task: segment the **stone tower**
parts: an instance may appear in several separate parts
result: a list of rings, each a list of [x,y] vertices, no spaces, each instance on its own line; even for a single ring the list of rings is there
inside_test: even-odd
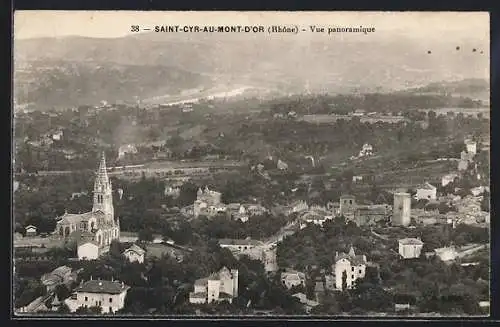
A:
[[[410,214],[411,216],[411,198],[409,193],[394,193],[394,198],[393,215],[391,221],[393,225],[400,226],[409,226],[411,219]]]
[[[114,210],[112,196],[112,186],[107,173],[105,156],[103,151],[94,185],[93,207],[92,212],[99,211],[104,212],[107,216],[108,221],[114,219]]]

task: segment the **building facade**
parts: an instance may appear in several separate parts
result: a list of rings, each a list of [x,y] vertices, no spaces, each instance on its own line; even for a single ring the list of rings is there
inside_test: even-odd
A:
[[[143,263],[144,261],[145,251],[141,248],[135,244],[130,247],[124,251],[123,255],[126,257],[129,262],[134,262]]]
[[[426,183],[417,188],[417,189],[415,197],[417,200],[424,200],[422,199],[429,200],[436,200],[437,194],[437,188],[431,184],[430,183]]]
[[[108,248],[112,240],[118,240],[120,236],[120,227],[118,217],[115,220],[112,193],[112,186],[108,177],[105,158],[103,153],[94,183],[93,198],[93,207],[91,212],[80,214],[70,214],[66,212],[57,222],[55,231],[52,233],[66,239],[72,235],[76,235],[78,243],[85,241],[78,235],[85,234],[88,240],[94,241],[102,250]]]
[[[29,225],[25,227],[25,233],[26,237],[33,237],[37,235],[37,230],[36,226],[30,225]]]
[[[385,205],[371,205],[357,206],[355,211],[354,222],[359,226],[370,226],[375,225],[380,222],[388,221],[390,217],[391,209],[390,205]]]
[[[419,239],[413,238],[404,238],[406,239],[401,239],[398,241],[399,247],[399,254],[405,259],[409,259],[416,258],[420,257],[421,251],[424,243]]]
[[[104,249],[104,247],[100,247],[98,243],[94,241],[87,241],[78,245],[77,250],[77,255],[79,260],[95,260],[103,253],[102,249]]]
[[[282,285],[288,289],[290,289],[295,286],[304,286],[305,288],[305,283],[306,279],[304,273],[293,270],[288,269],[281,273],[281,279]]]
[[[221,193],[211,190],[210,190],[207,185],[203,191],[200,187],[197,193],[197,199],[194,203],[193,208],[193,213],[195,217],[202,215],[209,217],[215,216],[215,215],[226,212],[226,205],[221,202]]]
[[[229,249],[233,254],[234,256],[239,257],[246,255],[250,258],[254,260],[259,260],[264,264],[264,268],[266,272],[274,272],[278,270],[277,259],[276,246],[266,244],[260,241],[249,239],[220,239],[219,242],[220,247]]]
[[[356,204],[355,197],[351,195],[342,195],[340,198],[340,214],[349,219],[354,217],[354,213],[356,208]]]
[[[398,226],[409,226],[411,219],[410,214],[411,216],[411,198],[409,193],[395,193],[394,198],[393,213],[391,221],[392,224]]]
[[[126,295],[130,287],[119,281],[95,280],[92,279],[84,283],[82,282],[79,287],[77,287],[74,293],[65,302],[68,306],[71,312],[75,312],[78,308],[83,307],[87,308],[96,306],[101,307],[102,313],[114,313],[124,307]]]
[[[332,268],[335,273],[335,287],[339,290],[343,290],[344,286],[349,289],[353,287],[356,280],[360,278],[364,278],[366,272],[366,268],[367,260],[365,255],[356,255],[353,247],[351,246],[349,253],[336,253],[335,259],[335,263]]]
[[[219,272],[211,274],[208,278],[204,278],[196,280],[194,286],[194,292],[189,293],[189,303],[198,304],[227,301],[230,303],[238,296],[238,269],[233,269],[229,270],[227,267],[223,267]]]

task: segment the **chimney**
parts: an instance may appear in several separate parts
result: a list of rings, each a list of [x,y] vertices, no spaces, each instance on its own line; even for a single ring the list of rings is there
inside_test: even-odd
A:
[[[90,276],[90,280],[93,280],[92,275]]]
[[[121,285],[123,289],[125,286],[124,282],[122,280]]]

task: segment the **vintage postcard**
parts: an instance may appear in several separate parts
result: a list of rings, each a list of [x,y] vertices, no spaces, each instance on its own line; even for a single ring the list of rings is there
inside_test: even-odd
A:
[[[16,11],[14,15],[13,84],[13,146],[12,316],[19,319],[98,316],[112,319],[142,317],[304,317],[326,319],[353,317],[489,317],[490,311],[490,147],[489,14],[477,12],[247,12]]]

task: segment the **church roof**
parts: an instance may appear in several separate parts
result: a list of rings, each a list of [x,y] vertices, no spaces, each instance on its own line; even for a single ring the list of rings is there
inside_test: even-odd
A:
[[[399,242],[400,243],[404,245],[422,245],[423,243],[420,239],[412,238],[406,238],[404,239],[400,239]]]
[[[84,221],[88,221],[92,218],[97,218],[105,216],[105,215],[106,214],[101,211],[93,211],[95,212],[90,211],[92,212],[88,212],[81,214],[75,214],[65,213],[58,222],[58,223],[67,224],[76,224]]]

